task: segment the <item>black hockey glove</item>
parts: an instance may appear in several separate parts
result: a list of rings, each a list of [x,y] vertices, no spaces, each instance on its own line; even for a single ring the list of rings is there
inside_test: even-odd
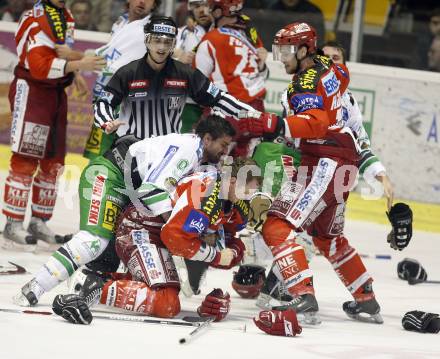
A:
[[[409,284],[414,284],[421,283],[427,280],[427,273],[426,271],[417,260],[409,258],[405,258],[405,259],[398,263],[397,270],[398,277],[403,280],[407,280]]]
[[[438,314],[424,312],[415,310],[413,311],[407,312],[404,316],[402,320],[402,324],[405,330],[414,331],[424,333],[438,333],[440,330],[440,319]]]
[[[391,208],[391,209],[387,214],[389,221],[391,222],[392,228],[391,232],[387,235],[387,240],[391,247],[396,250],[401,250],[405,248],[409,243],[412,236],[412,223],[413,217],[412,212],[408,205],[401,203],[395,203]]]
[[[61,316],[68,321],[74,324],[91,324],[93,317],[85,301],[81,296],[74,294],[68,294],[66,295],[57,295],[53,302],[52,308],[54,313]]]

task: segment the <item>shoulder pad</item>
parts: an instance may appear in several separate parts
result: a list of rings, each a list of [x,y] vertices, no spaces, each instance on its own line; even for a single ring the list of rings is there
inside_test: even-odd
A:
[[[288,95],[289,97],[295,93],[312,92],[316,92],[320,78],[321,71],[315,67],[312,67],[303,72],[293,80],[292,84],[289,85],[288,90]]]

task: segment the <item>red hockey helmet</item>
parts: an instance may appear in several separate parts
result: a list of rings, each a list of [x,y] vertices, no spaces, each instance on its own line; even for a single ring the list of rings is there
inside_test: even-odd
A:
[[[219,7],[222,11],[222,15],[225,16],[230,16],[234,15],[239,14],[243,7],[244,0],[208,0],[209,8],[210,6],[211,11],[213,11]]]
[[[303,45],[307,47],[307,53],[310,54],[315,52],[317,47],[317,37],[315,29],[307,23],[301,22],[296,22],[286,26],[277,32],[274,38],[272,48],[273,56],[274,60],[280,60],[282,55],[293,54],[298,51],[299,47]]]

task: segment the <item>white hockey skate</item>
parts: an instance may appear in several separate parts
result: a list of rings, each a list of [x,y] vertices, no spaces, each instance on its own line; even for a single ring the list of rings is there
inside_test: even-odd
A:
[[[57,244],[55,233],[47,226],[46,222],[41,219],[36,217],[32,217],[27,230],[33,237],[37,241],[42,241],[48,244]],[[42,242],[38,244],[46,247]],[[52,248],[47,248],[50,249]]]
[[[21,288],[20,292],[13,297],[13,303],[19,306],[25,307],[29,307],[34,306],[38,303],[39,298],[45,293],[45,291],[36,280],[34,277],[32,280],[27,283]]]
[[[16,222],[8,221],[4,229],[3,234],[4,240],[1,246],[5,249],[12,250],[17,250],[28,252],[34,252],[36,247],[37,240],[30,234],[25,230],[23,226],[23,222]]]

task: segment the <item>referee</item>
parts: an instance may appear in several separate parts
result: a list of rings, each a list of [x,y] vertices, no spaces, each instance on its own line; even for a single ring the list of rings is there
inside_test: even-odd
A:
[[[200,71],[171,58],[176,40],[177,26],[171,17],[155,16],[144,28],[147,52],[143,58],[134,61],[122,67],[115,73],[94,105],[95,126],[100,127],[107,133],[111,133],[115,131],[118,137],[131,134],[141,139],[156,136],[180,132],[181,124],[181,114],[188,96],[200,105],[213,108],[227,116],[238,118],[240,113],[250,113],[254,116],[260,117],[259,113],[250,106],[241,102],[227,93],[220,90],[204,75]],[[119,118],[115,119],[114,112],[120,106]]]

